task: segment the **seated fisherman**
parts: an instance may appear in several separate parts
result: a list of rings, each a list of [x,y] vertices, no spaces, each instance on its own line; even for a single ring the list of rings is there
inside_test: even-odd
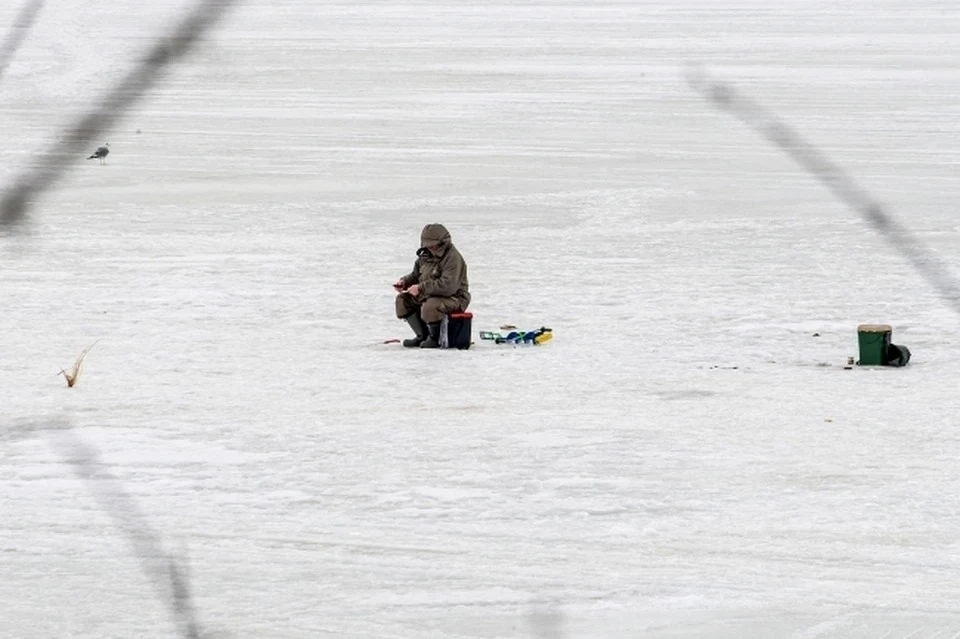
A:
[[[415,337],[403,341],[404,347],[439,348],[440,323],[444,315],[466,309],[470,301],[466,262],[451,240],[450,234],[442,224],[427,224],[421,232],[421,245],[412,271],[398,280],[393,286],[398,293],[396,300],[396,317],[406,320],[415,333]]]

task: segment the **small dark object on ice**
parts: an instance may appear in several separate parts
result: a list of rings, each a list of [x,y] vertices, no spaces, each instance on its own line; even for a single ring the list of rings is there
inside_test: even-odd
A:
[[[811,336],[816,337],[820,337],[820,334],[819,333],[815,333]]]
[[[109,143],[105,143],[104,145],[100,147],[90,156],[86,159],[99,159],[101,164],[105,164],[106,157],[109,153]]]

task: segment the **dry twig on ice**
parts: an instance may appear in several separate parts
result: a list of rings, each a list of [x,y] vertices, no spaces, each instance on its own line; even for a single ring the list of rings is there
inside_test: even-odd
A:
[[[75,384],[80,374],[82,363],[85,356],[94,345],[100,341],[96,340],[94,343],[87,347],[82,351],[73,365],[70,372],[63,369],[60,370],[58,374],[63,374],[67,381],[68,387],[73,387]]]

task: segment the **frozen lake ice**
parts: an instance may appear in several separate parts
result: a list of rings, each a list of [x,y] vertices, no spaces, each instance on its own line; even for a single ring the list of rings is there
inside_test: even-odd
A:
[[[960,477],[956,470],[960,320],[888,244],[775,148],[701,98],[684,80],[684,64],[700,61],[780,114],[851,173],[946,261],[959,268],[960,14],[952,1],[811,1],[349,2],[247,0],[101,141],[112,143],[106,166],[78,157],[62,183],[36,203],[27,237],[0,238],[0,602],[0,637],[170,637],[176,631],[123,534],[33,425],[68,420],[122,481],[171,550],[186,549],[201,623],[210,636],[274,638],[948,637],[960,635]],[[0,84],[0,128],[6,141],[0,178],[6,187],[79,114],[93,105],[190,3],[51,0]],[[423,224],[445,223],[469,264],[475,332],[504,324],[555,329],[554,341],[537,349],[477,345],[466,352],[413,352],[380,342],[410,332],[393,314],[392,281],[410,268]],[[914,356],[907,369],[842,369],[857,347],[857,324],[887,322]],[[98,338],[74,389],[55,374]],[[4,29],[20,9],[12,2],[0,7]],[[536,622],[541,607],[558,617]]]

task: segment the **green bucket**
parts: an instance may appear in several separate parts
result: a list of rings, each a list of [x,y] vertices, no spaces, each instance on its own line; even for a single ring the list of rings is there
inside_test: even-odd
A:
[[[883,366],[887,365],[887,351],[891,341],[892,327],[888,325],[863,324],[858,327],[859,357],[858,365],[868,365]]]

